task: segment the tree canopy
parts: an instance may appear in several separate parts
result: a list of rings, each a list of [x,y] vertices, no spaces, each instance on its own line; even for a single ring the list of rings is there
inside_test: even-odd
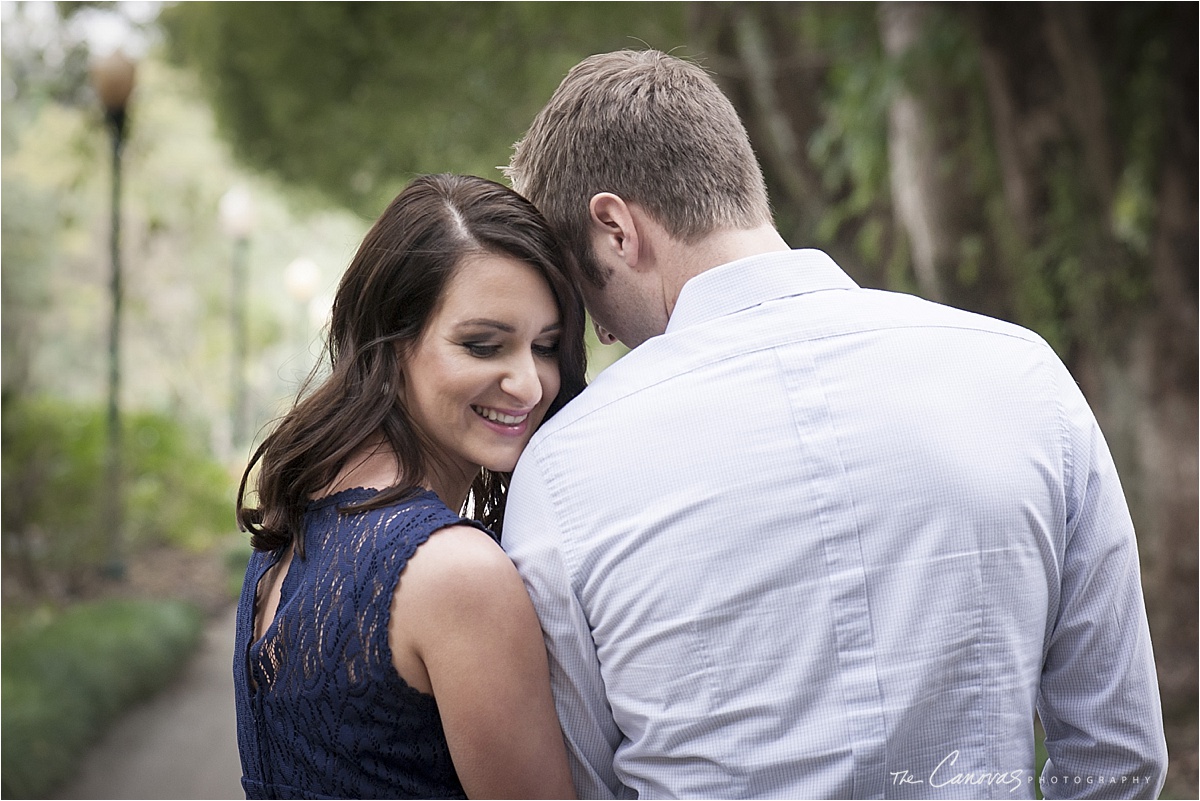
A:
[[[349,2],[293,3],[185,3],[166,9],[162,15],[176,58],[198,67],[212,100],[218,123],[243,161],[373,218],[410,177],[421,173],[459,171],[501,180],[497,167],[507,163],[511,146],[568,69],[586,53],[648,44],[668,50],[684,43],[684,5],[669,3],[371,3]]]

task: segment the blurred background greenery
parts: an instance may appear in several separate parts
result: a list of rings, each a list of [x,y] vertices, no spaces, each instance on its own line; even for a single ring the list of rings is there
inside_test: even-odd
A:
[[[195,558],[243,564],[245,541],[232,531],[233,484],[253,442],[285,407],[317,355],[330,296],[361,235],[394,194],[416,174],[455,170],[499,179],[510,149],[570,66],[594,51],[651,46],[696,59],[712,72],[740,110],[765,168],[780,229],[792,245],[824,248],[863,285],[912,292],[1030,326],[1053,344],[1084,388],[1112,447],[1136,521],[1173,761],[1167,796],[1196,793],[1197,649],[1197,5],[1181,3],[1033,4],[987,3],[297,3],[3,2],[3,271],[3,588],[6,637],[30,620],[131,589],[145,573],[168,574],[175,563],[196,584]],[[120,259],[124,277],[120,390],[120,531],[103,511],[113,494],[106,477],[111,140],[87,71],[118,44],[137,62],[123,143]],[[202,606],[229,602],[227,577],[217,591],[189,594],[187,582],[148,582],[150,593],[179,595]],[[593,375],[621,354],[593,345]]]

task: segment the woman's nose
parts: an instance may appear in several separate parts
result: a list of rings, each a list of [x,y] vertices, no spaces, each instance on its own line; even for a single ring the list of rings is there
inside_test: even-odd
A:
[[[526,357],[513,359],[501,380],[501,390],[520,403],[522,408],[533,408],[542,398],[542,386],[536,363],[531,354]]]

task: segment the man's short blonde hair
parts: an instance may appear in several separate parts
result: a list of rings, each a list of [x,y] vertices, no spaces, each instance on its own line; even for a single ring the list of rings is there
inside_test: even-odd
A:
[[[572,69],[536,118],[524,138],[517,143],[506,174],[517,191],[536,204],[576,258],[583,277],[598,288],[608,279],[593,257],[589,237],[589,201],[596,193],[611,192],[646,209],[672,236],[691,243],[710,231],[756,227],[771,223],[771,212],[760,167],[735,108],[709,75],[696,64],[653,50],[626,50],[591,56]]]

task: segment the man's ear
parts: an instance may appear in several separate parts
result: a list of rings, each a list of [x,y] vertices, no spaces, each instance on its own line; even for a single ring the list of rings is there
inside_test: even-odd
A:
[[[589,208],[597,257],[604,258],[605,254],[617,257],[633,269],[637,266],[640,255],[640,240],[634,215],[626,202],[615,194],[604,192],[593,196],[589,203]]]

